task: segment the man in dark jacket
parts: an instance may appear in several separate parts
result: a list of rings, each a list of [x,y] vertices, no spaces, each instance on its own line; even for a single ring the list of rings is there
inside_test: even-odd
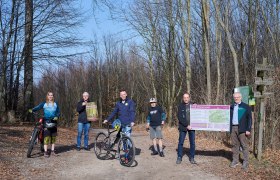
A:
[[[78,120],[78,127],[77,144],[77,150],[80,151],[81,147],[81,142],[83,131],[84,133],[84,149],[88,151],[89,151],[88,143],[89,137],[90,122],[88,121],[86,111],[86,106],[89,101],[89,94],[88,92],[84,92],[83,95],[83,99],[80,100],[77,105],[77,112],[79,113]]]
[[[117,102],[113,111],[106,120],[103,121],[103,123],[107,123],[108,121],[112,121],[115,116],[118,116],[118,118],[121,122],[121,128],[122,132],[126,134],[128,136],[130,136],[132,130],[131,127],[134,126],[135,116],[135,104],[133,100],[127,97],[127,94],[125,90],[120,90],[120,100]]]
[[[190,95],[189,93],[185,93],[184,95],[183,93],[183,101],[178,107],[178,114],[177,114],[179,122],[179,139],[178,146],[177,159],[176,164],[180,164],[182,160],[183,152],[183,146],[185,138],[187,133],[189,134],[189,139],[190,147],[189,156],[189,160],[191,164],[196,164],[196,161],[194,160],[195,152],[195,131],[193,130],[192,129],[190,125],[190,105],[192,104],[190,101]]]
[[[241,144],[244,159],[242,167],[243,171],[248,169],[249,162],[248,137],[250,134],[252,122],[252,117],[251,108],[246,103],[242,102],[242,96],[240,92],[235,92],[233,95],[234,101],[234,105],[233,103],[230,107],[230,126],[231,138],[233,145],[232,149],[233,155],[233,160],[229,166],[233,168],[237,166],[239,161],[239,150]]]

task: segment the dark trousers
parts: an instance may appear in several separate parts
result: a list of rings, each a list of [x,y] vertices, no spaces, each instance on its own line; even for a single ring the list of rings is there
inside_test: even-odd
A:
[[[249,156],[248,139],[245,133],[239,133],[238,128],[238,126],[232,126],[231,138],[233,147],[232,146],[233,157],[233,161],[235,162],[239,162],[240,145],[241,145],[244,159],[245,162],[248,162],[249,160]]]
[[[190,159],[194,158],[195,154],[195,131],[193,130],[190,130],[186,131],[179,131],[179,138],[178,147],[178,151],[177,155],[182,158],[183,154],[183,147],[186,135],[188,132],[189,137],[190,149],[189,153],[189,157]]]

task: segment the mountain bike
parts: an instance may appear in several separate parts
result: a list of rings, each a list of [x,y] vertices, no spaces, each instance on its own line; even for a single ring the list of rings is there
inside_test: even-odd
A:
[[[43,133],[43,118],[41,118],[37,121],[39,122],[36,122],[30,138],[28,148],[27,154],[27,158],[30,158],[31,156],[32,151],[36,145],[39,145],[40,147],[40,151],[43,152],[44,152],[44,147],[43,142],[44,138]],[[32,113],[36,115],[38,114]]]
[[[119,159],[121,165],[128,166],[128,167],[132,165],[134,161],[135,157],[135,147],[133,142],[131,138],[121,131],[123,129],[122,128],[111,130],[110,131],[110,126],[111,125],[107,124],[107,133],[99,132],[97,135],[95,139],[94,147],[94,151],[98,159],[103,160],[109,159],[111,155],[111,152],[117,152],[117,159]],[[118,132],[118,133],[115,137],[115,138],[112,137],[114,132]],[[113,149],[116,144],[117,144],[117,150]],[[120,137],[117,137],[119,133]]]

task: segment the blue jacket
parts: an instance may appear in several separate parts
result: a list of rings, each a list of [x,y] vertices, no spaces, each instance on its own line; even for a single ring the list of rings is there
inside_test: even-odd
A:
[[[130,125],[130,123],[135,121],[135,114],[136,116],[135,109],[135,104],[133,100],[128,98],[127,98],[123,104],[121,100],[117,102],[113,111],[106,120],[110,121],[112,120],[114,116],[118,116],[117,118],[121,120],[122,125]]]
[[[44,119],[48,120],[52,120],[55,117],[59,117],[60,115],[60,110],[56,102],[54,102],[54,104],[44,102],[42,103],[41,103],[37,106],[32,109],[32,111],[35,111],[33,112],[40,110],[40,109],[44,109]]]
[[[239,133],[245,133],[247,131],[251,131],[252,121],[252,114],[250,106],[243,102],[241,102],[238,106],[238,119],[239,125],[238,130],[239,128]],[[232,123],[233,117],[234,105],[233,103],[230,107],[230,133],[232,130]]]

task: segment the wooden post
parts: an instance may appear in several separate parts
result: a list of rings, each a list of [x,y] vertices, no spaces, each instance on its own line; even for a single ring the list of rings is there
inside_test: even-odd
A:
[[[254,97],[259,98],[260,100],[260,116],[258,138],[258,142],[257,159],[261,161],[263,145],[263,140],[265,117],[265,98],[268,96],[273,94],[272,92],[268,92],[264,91],[267,89],[265,87],[273,84],[274,83],[273,78],[269,77],[272,75],[267,75],[268,73],[274,71],[274,65],[268,64],[267,59],[265,58],[263,58],[263,63],[261,64],[257,64],[255,65],[256,73],[255,81],[256,87],[257,92],[254,92]]]
[[[257,159],[260,160],[261,160],[262,154],[262,149],[263,137],[264,121],[264,109],[265,105],[264,98],[260,98],[261,101],[260,106],[260,119],[259,126],[258,141],[258,148]]]
[[[256,154],[255,141],[255,124],[254,126],[255,122],[255,114],[256,113],[252,112],[252,119],[251,134],[251,145],[252,151],[254,155]]]

